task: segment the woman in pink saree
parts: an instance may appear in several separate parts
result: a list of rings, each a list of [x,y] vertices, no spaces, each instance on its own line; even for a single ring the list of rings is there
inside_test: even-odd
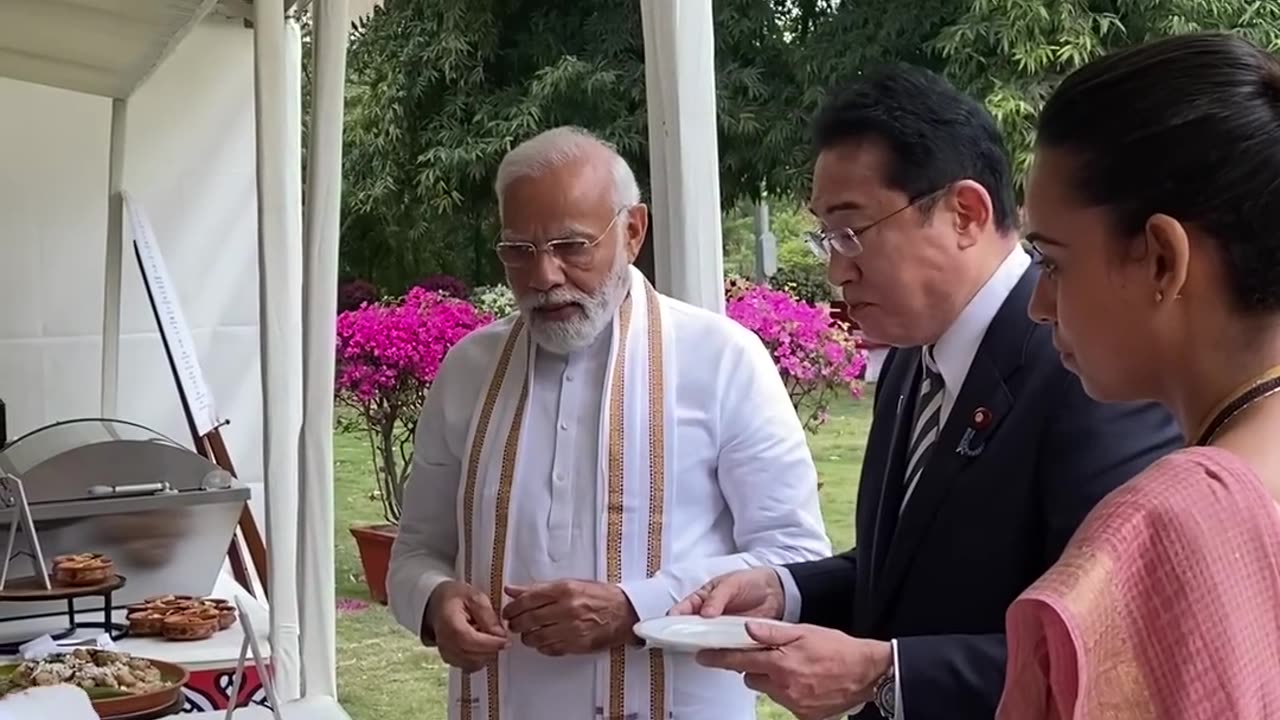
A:
[[[1159,400],[1177,416],[1189,447],[1166,457],[1104,500],[1081,526],[1059,562],[1013,604],[1007,615],[1009,662],[1000,720],[1280,719],[1280,361],[1280,62],[1238,36],[1203,34],[1171,38],[1103,57],[1068,77],[1044,106],[1026,198],[1028,238],[1043,269],[1029,312],[1052,326],[1064,361],[1093,397],[1110,401]]]

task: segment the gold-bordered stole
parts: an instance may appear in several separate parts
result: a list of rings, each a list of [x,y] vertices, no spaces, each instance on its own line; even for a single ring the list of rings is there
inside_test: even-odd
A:
[[[473,584],[473,536],[476,508],[475,502],[480,464],[493,413],[509,370],[510,362],[524,326],[524,318],[517,318],[508,334],[480,411],[472,444],[464,486],[462,547],[464,583]],[[502,570],[505,560],[507,517],[514,471],[514,460],[529,389],[526,375],[521,379],[522,387],[503,455],[491,561],[489,596],[495,611],[500,611],[502,595]],[[499,683],[497,662],[490,664],[486,670],[488,694],[488,719],[499,719]],[[464,674],[461,679],[460,696],[460,716],[462,720],[472,720],[473,706],[470,675]]]
[[[622,581],[625,449],[624,441],[625,421],[624,402],[626,358],[631,320],[632,307],[631,294],[627,295],[620,307],[616,341],[618,349],[610,384],[608,459],[607,470],[606,582],[616,585]],[[610,649],[608,703],[606,717],[612,720],[621,720],[625,715],[626,647],[619,646]]]
[[[664,357],[660,303],[656,291],[646,281],[648,384],[649,487],[646,568],[647,576],[652,578],[661,569],[665,500],[665,412]],[[606,549],[606,579],[612,585],[622,581],[625,456],[625,404],[626,350],[631,320],[631,299],[629,295],[620,309],[619,350],[611,380],[609,415],[608,488]],[[626,649],[618,646],[610,651],[608,719],[617,720],[625,717],[626,677]],[[650,720],[663,720],[666,716],[665,660],[660,650],[649,650]]]
[[[665,507],[665,404],[663,328],[658,294],[651,284],[646,282],[649,375],[648,384],[650,462],[650,486],[648,525],[647,576],[652,578],[661,570]],[[665,661],[661,649],[654,648],[649,650],[651,720],[664,720],[666,716]]]

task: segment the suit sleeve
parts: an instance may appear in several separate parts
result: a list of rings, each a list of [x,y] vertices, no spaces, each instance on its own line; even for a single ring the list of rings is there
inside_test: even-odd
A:
[[[798,622],[836,629],[849,634],[853,634],[854,593],[857,577],[856,552],[852,549],[835,556],[814,561],[785,565],[785,570],[790,573],[800,597]],[[787,608],[788,615],[793,615],[792,608]]]
[[[1106,495],[1180,443],[1180,435],[1170,415],[1154,404],[1103,404],[1087,397],[1076,376],[1068,374],[1047,419],[1035,468],[1043,523],[1044,569],[1056,562],[1068,541],[1093,507]],[[993,717],[1003,688],[1007,651],[1005,634],[907,637],[898,639],[899,682],[904,696],[900,717],[909,720],[937,720],[960,717]]]
[[[780,570],[791,579],[799,598],[789,598],[785,613],[787,619],[839,630],[853,635],[853,616],[857,575],[856,547],[832,557],[819,560],[788,565]],[[886,377],[897,354],[896,349],[890,349],[880,370],[880,378]],[[873,412],[878,411],[882,385],[877,382],[873,399]],[[790,604],[797,599],[799,603],[798,611]]]

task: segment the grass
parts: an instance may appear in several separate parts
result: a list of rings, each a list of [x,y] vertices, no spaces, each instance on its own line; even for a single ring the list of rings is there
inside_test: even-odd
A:
[[[446,719],[446,668],[433,650],[423,648],[410,633],[399,628],[386,608],[372,603],[365,610],[339,611],[337,622],[339,698],[353,720],[442,720]],[[828,533],[837,549],[849,548],[853,539],[854,502],[870,416],[870,401],[846,402],[832,408],[830,422],[809,440],[822,484],[822,507]],[[370,495],[374,489],[368,452],[359,436],[335,435],[335,533],[337,598],[369,601],[354,543],[348,531],[350,525],[382,522],[380,503]],[[782,720],[790,715],[766,700],[761,703],[760,720]]]

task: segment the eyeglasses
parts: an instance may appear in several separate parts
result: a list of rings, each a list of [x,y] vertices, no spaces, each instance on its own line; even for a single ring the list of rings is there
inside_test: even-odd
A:
[[[589,267],[594,259],[594,249],[615,225],[619,216],[631,206],[618,209],[604,230],[592,239],[577,237],[566,237],[553,239],[540,246],[531,242],[499,241],[496,246],[496,252],[501,262],[508,268],[519,268],[528,266],[536,262],[538,254],[545,252],[562,265],[581,269]]]
[[[822,260],[829,261],[833,252],[850,259],[861,254],[864,248],[859,236],[923,201],[939,194],[948,188],[944,187],[912,198],[905,205],[859,229],[843,228],[809,231],[804,236],[808,247]]]

